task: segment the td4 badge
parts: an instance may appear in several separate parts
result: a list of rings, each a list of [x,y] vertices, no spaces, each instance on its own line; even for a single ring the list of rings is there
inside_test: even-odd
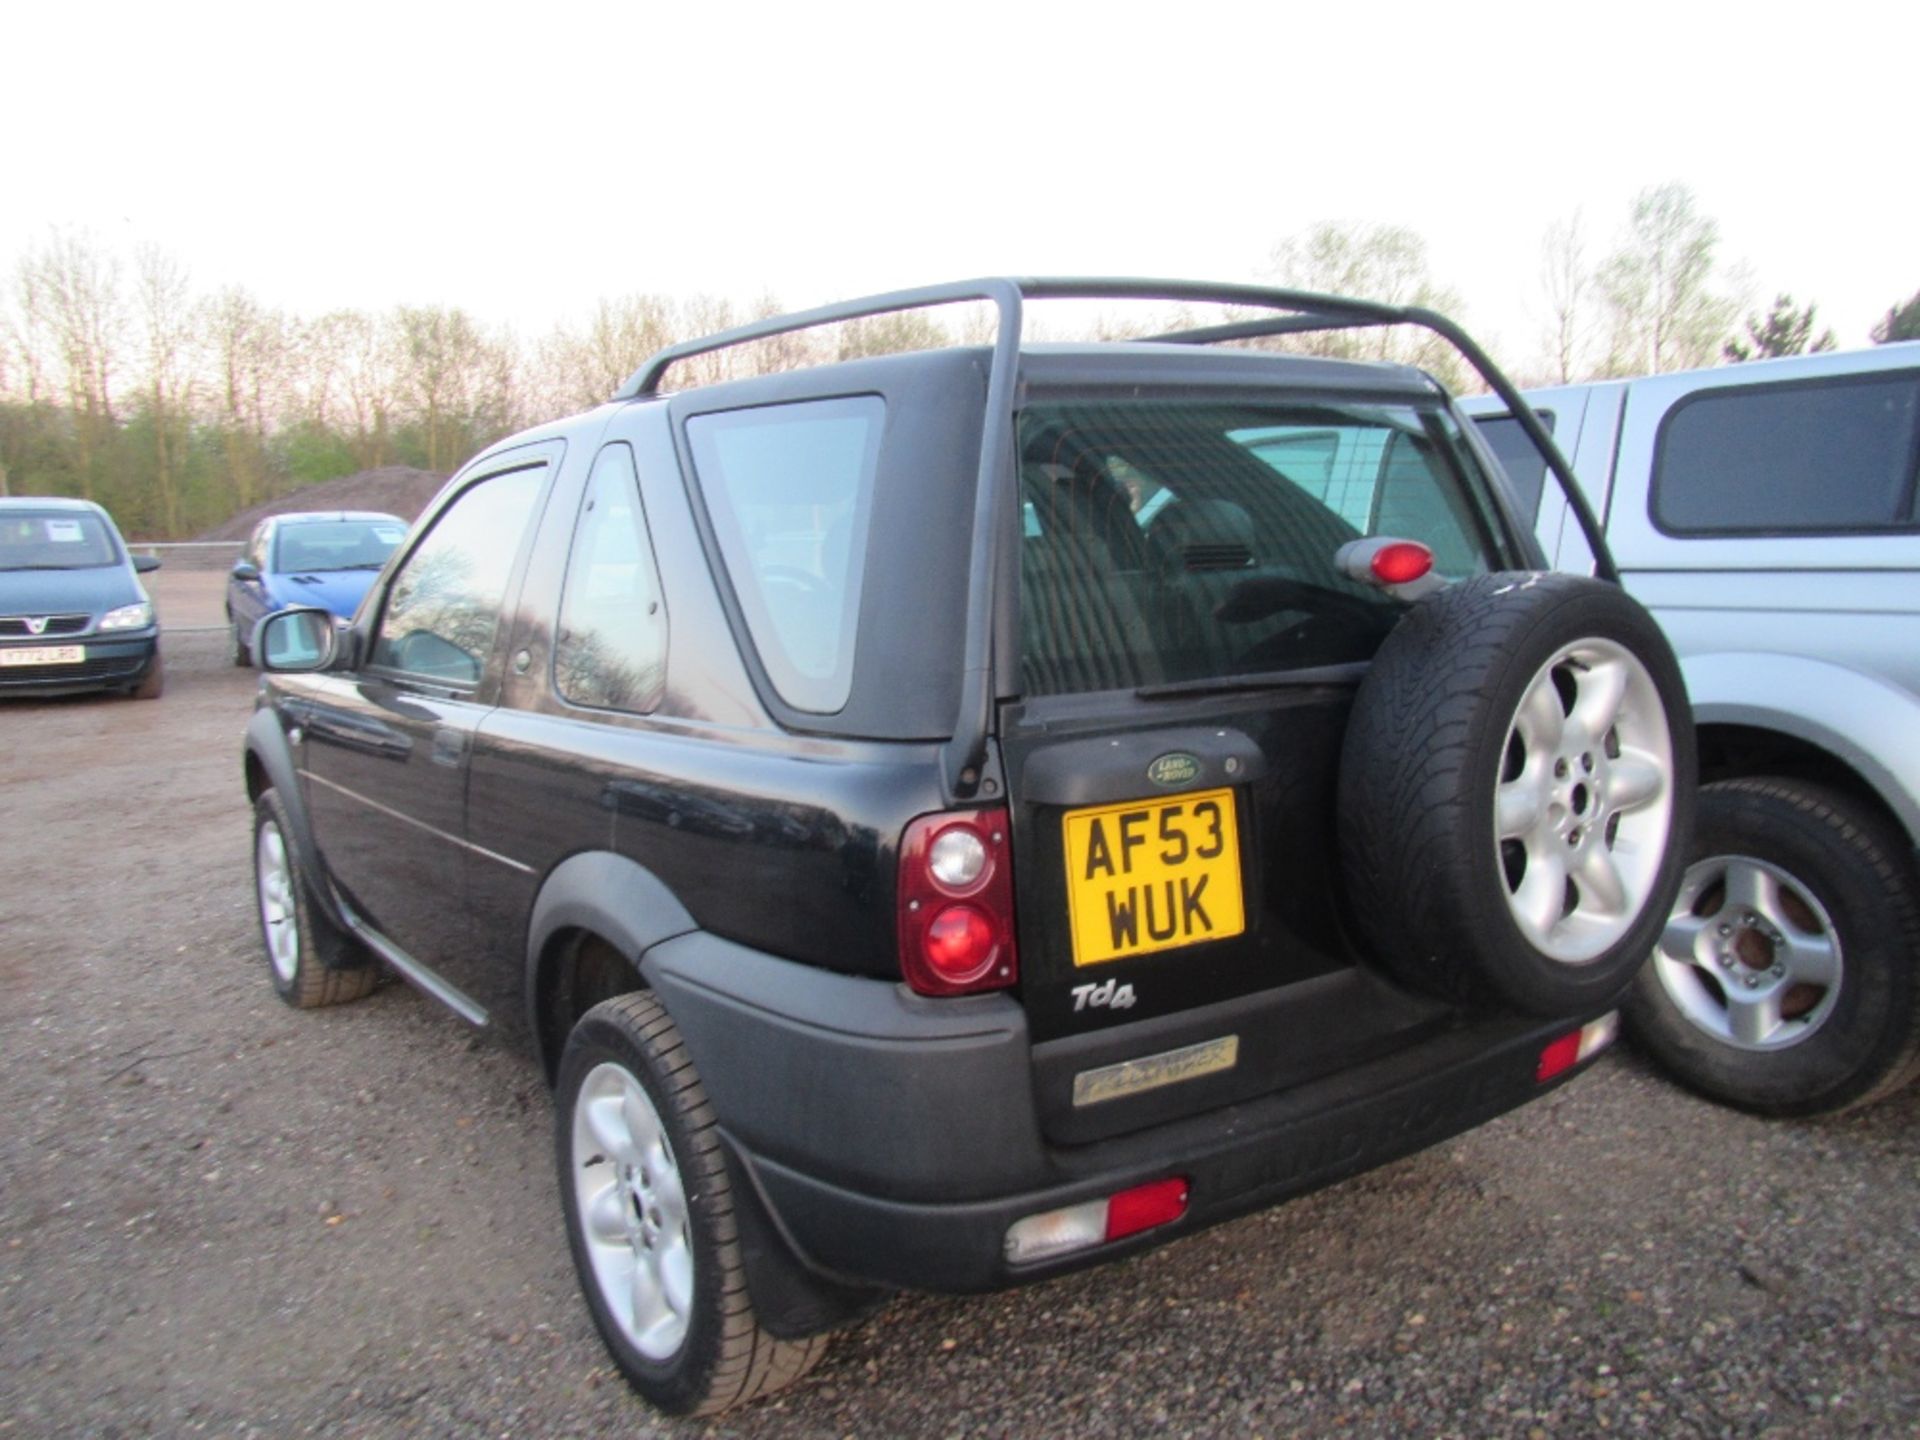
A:
[[[1072,987],[1070,992],[1074,999],[1073,1009],[1075,1013],[1094,1008],[1129,1009],[1137,1002],[1132,984],[1119,984],[1110,979],[1100,983],[1089,983]]]

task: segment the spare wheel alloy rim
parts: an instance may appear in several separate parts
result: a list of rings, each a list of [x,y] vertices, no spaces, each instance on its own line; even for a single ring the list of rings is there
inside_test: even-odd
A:
[[[273,970],[283,984],[291,984],[295,980],[300,960],[300,944],[292,874],[283,837],[277,824],[268,822],[261,825],[257,838],[256,855],[257,888],[266,946]]]
[[[1512,919],[1533,948],[1552,960],[1573,966],[1596,960],[1617,944],[1641,915],[1657,880],[1669,841],[1672,817],[1673,743],[1660,693],[1645,665],[1621,644],[1591,637],[1562,647],[1528,683],[1509,726],[1493,808],[1496,857]]]
[[[1723,855],[1701,860],[1687,869],[1676,905],[1652,960],[1664,993],[1692,1025],[1721,1042],[1746,1051],[1777,1051],[1809,1039],[1831,1016],[1839,998],[1844,971],[1842,946],[1830,915],[1814,893],[1776,865],[1752,857]]]
[[[572,1194],[598,1294],[620,1331],[640,1354],[658,1362],[673,1358],[685,1341],[693,1308],[694,1263],[686,1191],[664,1124],[639,1080],[623,1066],[610,1062],[597,1065],[586,1077],[574,1101],[571,1150]]]

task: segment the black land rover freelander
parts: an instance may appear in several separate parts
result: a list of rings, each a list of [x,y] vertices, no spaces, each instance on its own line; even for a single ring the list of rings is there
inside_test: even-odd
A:
[[[1606,580],[1548,575],[1447,394],[1418,370],[1223,347],[1303,330],[1413,322],[1447,335],[1503,394],[1506,380],[1441,316],[1291,292],[1153,282],[991,281],[904,293],[768,322],[664,351],[603,408],[495,444],[448,482],[347,629],[319,610],[274,614],[252,637],[265,677],[245,747],[262,927],[275,986],[295,1006],[355,999],[386,965],[470,1021],[524,1036],[554,1082],[559,1194],[587,1305],[625,1375],[663,1409],[708,1412],[766,1393],[805,1372],[831,1329],[891,1290],[989,1291],[1130,1254],[1429,1145],[1545,1092],[1612,1038],[1612,1006],[1670,909],[1694,786],[1687,708],[1672,655],[1642,610]],[[994,345],[854,360],[669,393],[661,379],[676,361],[832,321],[975,298],[998,310]],[[1026,301],[1092,295],[1238,303],[1264,317],[1142,343],[1022,345]]]

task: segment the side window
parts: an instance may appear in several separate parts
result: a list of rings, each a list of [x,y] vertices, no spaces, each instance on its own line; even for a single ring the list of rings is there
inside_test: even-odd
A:
[[[369,661],[373,667],[400,671],[442,684],[471,685],[479,681],[493,644],[509,576],[545,472],[543,465],[492,476],[463,491],[406,559],[389,589]]]
[[[685,430],[722,552],[754,644],[775,688],[790,706],[810,713],[832,713],[844,707],[850,693],[865,544],[886,404],[879,396],[854,396],[708,414],[689,418]]]
[[[667,620],[639,495],[637,471],[630,446],[616,442],[601,450],[589,481],[570,552],[555,646],[555,684],[560,694],[575,704],[646,713],[656,707],[664,690]]]
[[[1546,475],[1546,460],[1510,414],[1496,417],[1478,418],[1473,422],[1499,461],[1509,483],[1509,493],[1521,518],[1529,527],[1536,522]],[[1534,414],[1550,435],[1555,434],[1555,413],[1541,409]]]
[[[1651,505],[1656,525],[1673,534],[1763,534],[1841,532],[1911,527],[1914,522],[1917,426],[1920,415],[1920,374],[1883,372],[1834,380],[1706,390],[1677,403],[1663,421],[1657,438]]]

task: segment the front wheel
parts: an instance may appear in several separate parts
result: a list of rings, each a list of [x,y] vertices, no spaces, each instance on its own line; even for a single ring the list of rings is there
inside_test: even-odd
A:
[[[825,1352],[826,1337],[780,1341],[761,1328],[746,1287],[729,1177],[712,1109],[672,1019],[651,995],[639,992],[603,1002],[587,1012],[570,1035],[560,1064],[555,1095],[557,1162],[569,1240],[586,1301],[604,1343],[629,1382],[651,1403],[669,1414],[711,1414],[771,1393],[802,1377]]]
[[[238,668],[251,668],[252,661],[247,638],[243,634],[240,622],[229,612],[228,652],[231,663]]]
[[[254,860],[257,903],[265,952],[276,993],[289,1005],[303,1009],[342,1003],[363,998],[376,987],[379,971],[369,958],[315,906],[291,839],[287,813],[276,791],[268,789],[256,800]]]
[[[1636,1037],[1672,1074],[1709,1097],[1766,1115],[1805,1115],[1831,1112],[1883,1098],[1920,1072],[1920,908],[1913,871],[1898,833],[1851,798],[1815,785],[1782,779],[1748,779],[1711,785],[1701,792],[1697,833],[1676,903],[1656,949],[1635,983],[1627,1014]]]

